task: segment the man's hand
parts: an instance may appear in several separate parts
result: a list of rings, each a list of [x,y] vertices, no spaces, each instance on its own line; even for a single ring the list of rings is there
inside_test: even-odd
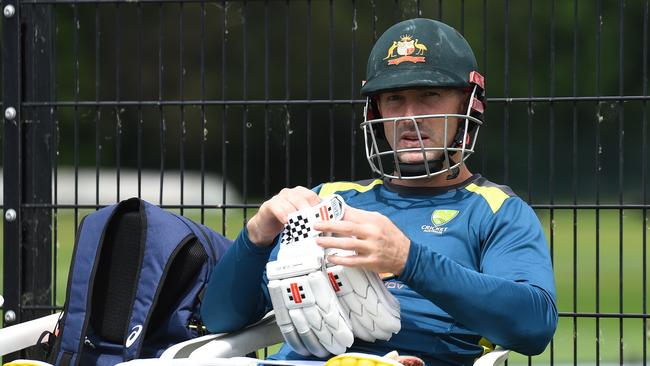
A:
[[[247,227],[249,238],[255,245],[263,247],[272,244],[274,239],[283,229],[285,224],[287,224],[289,214],[302,209],[316,205],[320,202],[318,195],[312,191],[304,187],[299,186],[294,188],[286,188],[282,190],[276,195],[262,204],[257,214],[248,221]]]
[[[327,258],[329,262],[338,265],[357,267],[362,267],[378,273],[389,272],[398,275],[402,272],[406,263],[410,247],[410,240],[386,217],[378,213],[366,211],[347,206],[342,221],[334,221],[320,222],[313,226],[316,230],[337,235],[333,237],[316,237],[316,241],[322,248],[337,248],[357,252],[352,256],[341,256],[331,255]]]

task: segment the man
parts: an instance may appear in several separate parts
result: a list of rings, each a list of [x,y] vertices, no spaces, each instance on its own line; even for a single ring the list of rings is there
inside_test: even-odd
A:
[[[552,338],[557,322],[553,273],[545,239],[540,224],[533,211],[507,187],[495,185],[479,175],[471,173],[463,162],[473,152],[484,109],[483,81],[470,46],[458,32],[443,23],[426,19],[413,19],[393,25],[378,40],[369,57],[366,82],[360,92],[368,98],[363,128],[366,134],[366,152],[371,168],[384,179],[353,183],[346,182],[326,183],[311,190],[303,187],[285,189],[262,205],[217,267],[205,297],[201,313],[208,329],[215,332],[233,331],[257,320],[270,309],[264,273],[265,264],[277,256],[277,247],[273,249],[290,213],[318,204],[321,198],[337,192],[348,204],[343,220],[322,222],[314,229],[335,235],[315,239],[320,246],[355,251],[356,256],[328,256],[330,263],[367,269],[384,275],[384,284],[399,301],[401,309],[401,330],[388,341],[365,342],[357,338],[349,351],[382,355],[392,350],[422,358],[428,365],[449,364],[468,365],[483,352],[482,338],[512,350],[529,355],[541,353]],[[304,358],[285,345],[276,358],[297,359]]]

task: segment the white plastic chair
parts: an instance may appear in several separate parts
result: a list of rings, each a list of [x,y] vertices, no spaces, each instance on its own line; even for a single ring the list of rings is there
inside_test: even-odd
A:
[[[206,360],[214,358],[225,358],[241,356],[248,354],[262,348],[283,342],[282,334],[276,325],[274,313],[270,312],[260,321],[240,331],[231,333],[215,334],[208,335],[176,344],[165,351],[160,358],[169,360],[169,362],[163,362],[159,360],[157,364],[164,365],[179,365],[184,362],[173,362],[170,360],[189,359],[194,359],[188,364],[196,364],[199,359]],[[44,331],[53,331],[61,313],[58,313],[0,329],[0,356],[18,351],[36,344]],[[507,358],[510,351],[498,348],[486,354],[475,361],[474,366],[498,366],[503,364]],[[46,337],[41,341],[47,341]]]
[[[44,331],[53,331],[61,313],[54,314],[32,320],[5,328],[0,328],[0,356],[2,356],[36,345]],[[45,337],[42,341],[46,342],[49,338]]]

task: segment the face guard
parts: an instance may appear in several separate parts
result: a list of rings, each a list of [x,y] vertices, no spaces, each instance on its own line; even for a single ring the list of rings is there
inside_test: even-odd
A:
[[[400,22],[390,27],[378,38],[369,55],[366,71],[366,80],[361,87],[361,95],[368,97],[364,114],[364,121],[361,125],[364,131],[366,156],[372,170],[384,178],[403,179],[425,179],[446,173],[449,180],[457,176],[465,160],[473,153],[479,129],[482,124],[485,107],[485,96],[484,79],[478,72],[476,59],[470,46],[460,33],[453,28],[441,22],[429,19],[416,18]],[[471,94],[465,114],[437,114],[384,118],[380,115],[375,98],[385,92],[418,88],[455,88]],[[431,123],[444,123],[435,127],[437,131],[444,130],[444,137],[427,135]],[[393,136],[385,136],[384,129],[386,125],[393,128]],[[397,144],[400,137],[410,140],[398,148]],[[396,135],[400,129],[406,134]],[[424,146],[436,144],[439,146]]]
[[[484,107],[482,79],[480,84],[474,83],[467,109],[466,114],[437,114],[375,119],[378,112],[376,104],[372,97],[368,97],[364,111],[364,121],[361,125],[364,132],[366,157],[372,170],[384,178],[399,179],[424,179],[447,173],[447,179],[453,179],[458,175],[460,168],[464,162],[474,151],[480,127],[483,123],[481,119]],[[442,146],[425,146],[419,126],[420,123],[444,123]],[[397,126],[405,123],[410,123],[419,143],[418,147],[401,148],[395,149],[398,141]],[[421,153],[422,161],[415,163],[407,163],[400,160],[401,153]],[[450,129],[449,118],[458,120],[453,140],[448,143]],[[392,136],[386,136],[384,132],[385,123],[393,123]],[[427,159],[427,153],[434,156],[434,159]]]

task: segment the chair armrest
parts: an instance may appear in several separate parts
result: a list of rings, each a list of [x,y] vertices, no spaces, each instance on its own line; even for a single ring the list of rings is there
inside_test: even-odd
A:
[[[40,337],[44,331],[53,331],[61,314],[62,313],[56,313],[51,315],[39,318],[18,324],[5,328],[0,329],[0,356],[14,352],[36,345]],[[42,341],[47,341],[49,337],[45,337]]]
[[[179,343],[169,348],[159,357],[163,359],[178,358],[200,358],[204,359],[213,358],[226,358],[239,356],[243,356],[264,347],[283,342],[284,339],[275,321],[274,313],[271,311],[264,316],[261,320],[239,331],[230,333],[212,334]]]
[[[504,349],[500,347],[496,347],[494,350],[484,355],[479,358],[474,362],[473,366],[498,366],[503,364],[507,360],[510,350]]]

